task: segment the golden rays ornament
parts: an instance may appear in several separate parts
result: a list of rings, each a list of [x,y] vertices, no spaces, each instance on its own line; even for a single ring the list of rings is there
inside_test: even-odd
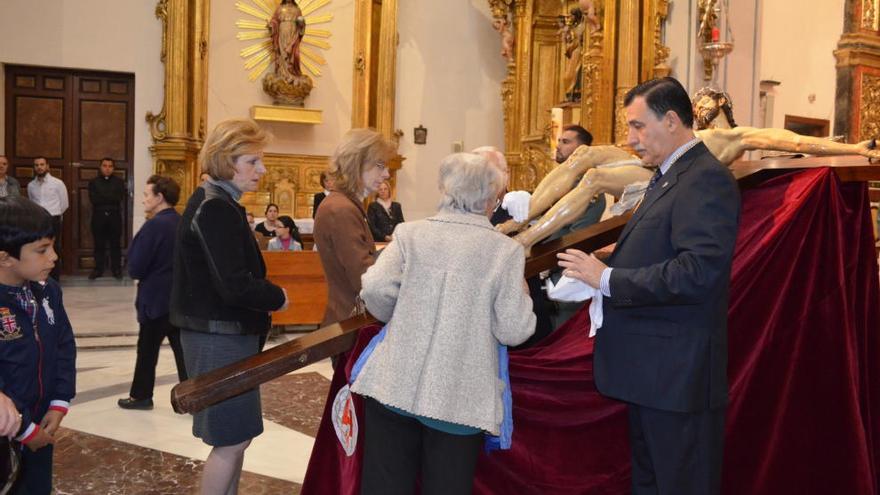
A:
[[[235,3],[237,10],[251,17],[236,21],[238,40],[253,42],[239,52],[250,80],[255,81],[265,74],[263,88],[277,103],[301,106],[313,87],[310,75],[317,77],[321,75],[321,66],[327,63],[321,51],[331,47],[327,41],[331,36],[331,32],[320,27],[333,19],[333,14],[319,12],[329,4],[329,0],[240,0]]]

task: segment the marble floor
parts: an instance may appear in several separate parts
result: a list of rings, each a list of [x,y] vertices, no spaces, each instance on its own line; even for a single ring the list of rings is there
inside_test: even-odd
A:
[[[77,339],[77,396],[57,438],[55,458],[55,486],[57,494],[195,494],[201,467],[211,448],[191,435],[191,417],[174,413],[170,404],[170,390],[178,382],[171,351],[166,344],[160,354],[154,398],[155,408],[151,411],[121,410],[116,404],[117,399],[127,396],[134,365],[137,328],[133,306],[135,287],[131,282],[103,278],[93,282],[70,278],[63,281],[65,302]],[[329,386],[332,371],[330,361],[326,360],[272,381],[261,388],[265,432],[256,438],[246,453],[240,494],[298,494],[305,472]],[[298,334],[283,334],[269,346],[295,338]]]

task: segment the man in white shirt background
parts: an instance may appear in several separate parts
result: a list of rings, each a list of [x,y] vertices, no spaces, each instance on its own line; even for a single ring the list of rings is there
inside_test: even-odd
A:
[[[59,257],[58,261],[50,275],[57,280],[60,280],[61,259],[62,216],[69,206],[68,191],[63,181],[51,175],[48,162],[45,157],[36,157],[34,161],[34,168],[35,178],[29,182],[27,189],[29,198],[44,208],[52,215],[55,232],[54,248]]]

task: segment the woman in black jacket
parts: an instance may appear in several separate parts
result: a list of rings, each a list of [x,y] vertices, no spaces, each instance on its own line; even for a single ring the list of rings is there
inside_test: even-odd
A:
[[[393,231],[397,224],[404,222],[401,206],[399,203],[391,200],[391,190],[389,182],[385,181],[378,187],[376,200],[369,205],[368,210],[368,222],[375,242],[390,242]]]
[[[246,219],[246,212],[237,202],[243,192],[256,190],[260,179],[266,171],[262,158],[268,136],[253,120],[229,120],[219,123],[207,138],[199,156],[202,170],[211,176],[191,195],[180,222],[176,243],[171,301],[171,322],[179,329],[188,375],[195,377],[258,353],[271,324],[270,313],[286,309],[288,302],[286,292],[266,279],[266,270],[259,248]],[[255,389],[210,407],[194,415],[193,433],[213,448],[203,467],[201,494],[236,493],[245,450],[252,439],[263,431],[259,391]]]

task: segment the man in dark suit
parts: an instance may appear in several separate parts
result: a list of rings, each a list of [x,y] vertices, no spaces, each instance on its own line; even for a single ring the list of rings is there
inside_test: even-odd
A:
[[[647,164],[659,167],[643,200],[621,234],[607,266],[594,256],[573,249],[559,255],[566,274],[600,289],[606,298],[603,324],[595,338],[594,375],[597,388],[602,394],[628,403],[632,464],[632,494],[719,494],[724,415],[727,398],[727,315],[729,278],[738,225],[740,203],[737,185],[730,172],[715,159],[693,133],[693,114],[687,93],[676,79],[666,78],[645,82],[628,92],[624,101],[629,132],[628,141]]]
[[[103,275],[106,256],[106,248],[109,244],[110,258],[110,266],[113,276],[118,279],[122,279],[120,237],[122,233],[122,206],[127,194],[125,183],[122,179],[113,174],[115,166],[114,160],[110,157],[102,159],[100,166],[100,174],[90,182],[88,186],[89,198],[92,205],[92,216],[91,225],[94,243],[94,252],[95,266],[89,277],[90,281]]]
[[[327,170],[320,173],[320,181],[321,185],[324,190],[314,195],[313,204],[312,217],[315,218],[319,205],[329,194],[333,184],[333,179]]]

